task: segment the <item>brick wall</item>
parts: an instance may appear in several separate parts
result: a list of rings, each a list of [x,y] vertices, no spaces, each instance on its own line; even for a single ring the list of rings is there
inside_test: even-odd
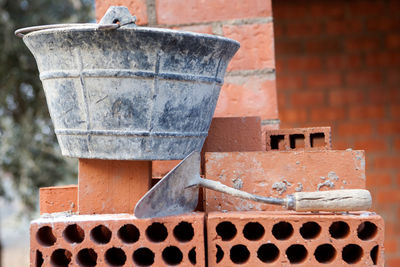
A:
[[[366,150],[367,162],[367,185],[373,195],[374,209],[384,217],[386,226],[385,249],[388,266],[400,266],[400,161],[400,0],[360,1],[348,1],[344,0],[330,1],[313,0],[307,1],[296,0],[288,1],[273,0],[278,99],[281,123],[281,127],[316,126],[332,125],[332,139],[334,148],[343,149],[349,148]]]
[[[191,31],[219,35],[234,39],[241,43],[241,47],[229,66],[225,79],[225,83],[222,89],[214,116],[261,116],[265,124],[269,124],[273,127],[278,127],[277,120],[278,116],[275,77],[275,62],[271,0],[232,0],[228,1],[224,0],[135,0],[96,0],[96,16],[99,21],[110,5],[126,5],[138,19],[137,24]]]

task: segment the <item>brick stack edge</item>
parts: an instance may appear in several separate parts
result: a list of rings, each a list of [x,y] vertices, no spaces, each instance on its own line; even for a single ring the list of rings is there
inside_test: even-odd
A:
[[[81,201],[86,201],[84,196],[78,198],[79,187],[70,186],[75,192],[57,202],[51,201],[56,196],[62,196],[63,187],[41,189],[40,202],[41,218],[31,223],[31,266],[129,266],[136,265],[229,266],[239,264],[250,266],[266,263],[269,267],[295,264],[299,266],[334,266],[350,264],[354,266],[384,266],[384,226],[382,218],[374,213],[366,212],[343,214],[319,214],[272,211],[267,206],[261,207],[223,196],[207,192],[204,199],[207,211],[155,219],[138,219],[129,214],[74,215]],[[230,64],[215,115],[222,117],[237,117],[214,119],[204,148],[205,158],[203,166],[208,178],[217,180],[225,169],[231,173],[225,182],[229,185],[251,191],[251,184],[270,189],[259,193],[265,195],[274,194],[280,197],[297,190],[313,190],[320,184],[320,189],[365,188],[365,159],[362,151],[343,151],[331,150],[330,128],[326,127],[279,130],[275,82],[274,44],[271,0],[230,1],[222,0],[211,1],[189,0],[183,3],[179,0],[96,0],[96,18],[100,18],[110,5],[125,5],[138,17],[138,24],[215,34],[232,38],[241,42],[241,49]],[[152,169],[153,178],[163,176],[176,162],[154,162]],[[251,164],[256,164],[263,177],[258,182],[254,175],[261,174]],[[312,161],[327,159],[323,168]],[[216,163],[224,157],[226,161],[223,169]],[[271,136],[284,136],[273,140],[277,142],[271,146]],[[268,164],[271,160],[278,163],[275,167]],[[241,206],[246,211],[232,211]],[[234,133],[221,138],[222,133]],[[111,211],[99,209],[98,213]]]

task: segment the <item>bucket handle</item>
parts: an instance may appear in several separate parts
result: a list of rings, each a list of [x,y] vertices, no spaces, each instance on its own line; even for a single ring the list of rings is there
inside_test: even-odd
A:
[[[16,30],[14,34],[18,37],[23,38],[25,34],[31,33],[31,32],[50,29],[71,28],[75,28],[96,27],[100,30],[114,30],[124,26],[125,27],[136,27],[136,17],[131,15],[129,11],[126,7],[120,6],[111,6],[100,21],[99,24],[91,23],[69,24],[59,24],[36,26],[28,27]]]

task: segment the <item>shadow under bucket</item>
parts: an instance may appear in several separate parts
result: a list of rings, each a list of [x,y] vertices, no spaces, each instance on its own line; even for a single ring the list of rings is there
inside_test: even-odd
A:
[[[63,155],[81,158],[152,160],[182,159],[193,151],[200,151],[207,134],[215,108],[227,65],[239,47],[239,43],[233,40],[216,36],[162,29],[138,27],[134,24],[135,20],[124,7],[111,7],[99,24],[54,25],[28,28],[17,31],[20,36],[24,33],[23,40],[35,57],[40,73],[50,113]]]

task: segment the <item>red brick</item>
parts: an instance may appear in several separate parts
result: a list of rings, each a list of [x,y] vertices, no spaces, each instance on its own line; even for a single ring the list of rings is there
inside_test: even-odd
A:
[[[228,71],[235,70],[247,70],[254,69],[275,68],[274,40],[273,33],[273,27],[272,23],[267,23],[265,24],[232,25],[227,25],[223,26],[223,32],[224,36],[235,40],[239,41],[241,46],[237,53],[236,53],[228,67]]]
[[[400,105],[391,105],[390,108],[390,113],[393,119],[397,119],[400,118]]]
[[[376,31],[385,32],[396,31],[400,26],[400,19],[395,17],[379,17],[379,19],[375,18],[371,18],[367,19],[366,24],[366,29],[370,32]]]
[[[279,1],[277,2],[275,1],[273,6],[274,18],[278,18],[280,20],[286,20],[291,21],[297,19],[304,18],[308,18],[310,15],[310,11],[308,7],[309,6],[298,4],[298,3],[294,5],[289,2],[283,1]]]
[[[348,141],[338,140],[334,140],[333,145],[333,149],[340,150],[345,150],[351,147],[352,147]]]
[[[366,62],[367,66],[374,67],[396,67],[400,66],[400,53],[396,52],[393,52],[389,53],[385,51],[385,52],[372,53],[368,53],[366,56]]]
[[[179,164],[180,160],[166,160],[164,161],[152,161],[152,175],[153,179],[155,177],[157,178],[162,177],[165,175],[177,165]]]
[[[400,165],[400,156],[377,156],[374,161],[374,167],[378,169],[397,169]],[[399,196],[400,198],[400,194],[398,194]]]
[[[385,139],[380,138],[367,138],[369,139],[361,138],[357,138],[354,142],[354,148],[357,149],[364,149],[368,152],[383,152],[388,150],[388,146]]]
[[[290,99],[290,103],[295,107],[303,107],[303,108],[307,106],[320,106],[324,105],[324,93],[322,92],[314,92],[305,91],[301,92],[296,92],[291,94]]]
[[[137,17],[137,21],[136,24],[140,25],[144,25],[148,23],[146,0],[106,0],[108,1],[100,0],[96,0],[96,20],[99,21],[103,16],[107,10],[110,6],[124,6],[128,7],[128,8],[133,15]]]
[[[263,119],[274,119],[278,118],[277,101],[275,80],[271,80],[256,76],[249,76],[245,77],[231,77],[225,80],[225,83],[222,88],[214,116],[217,117],[228,117],[259,116]]]
[[[377,192],[377,196],[376,201],[381,204],[386,204],[390,205],[394,203],[399,203],[400,201],[400,190],[398,189],[382,189]]]
[[[384,266],[389,267],[396,267],[400,266],[400,257],[395,257],[393,258],[388,258],[386,261],[386,265]]]
[[[194,247],[195,251],[196,266],[205,266],[204,231],[204,213],[188,213],[188,214],[151,219],[139,219],[130,214],[86,215],[81,215],[46,217],[33,221],[30,228],[30,248],[31,266],[40,266],[35,264],[37,251],[41,252],[44,266],[130,266],[145,265],[146,259],[144,255],[134,257],[134,252],[141,248],[151,249],[154,257],[150,256],[147,260],[153,260],[154,266],[164,266],[169,265],[162,255],[164,250],[168,247],[173,246],[183,254],[179,262],[179,256],[176,262],[183,266],[189,266],[193,265],[190,261],[189,253]],[[71,264],[51,264],[51,256],[59,249],[69,250],[70,255],[62,254],[55,258],[64,258],[61,256],[70,256]],[[86,264],[78,261],[78,253],[89,248],[98,256],[87,255],[80,258],[89,263],[91,258],[97,264]],[[120,249],[120,253],[126,256],[107,253],[112,248]],[[154,222],[158,231],[152,231],[151,227]],[[95,228],[101,225],[104,226],[96,232]],[[158,229],[165,229],[166,233]],[[105,234],[108,228],[109,235]],[[69,227],[69,231],[63,231]],[[188,228],[183,227],[181,223]],[[193,231],[191,236],[191,228]]]
[[[294,265],[313,266],[345,266],[350,265],[343,260],[342,253],[343,248],[349,244],[355,244],[362,248],[363,253],[359,261],[353,264],[360,266],[374,266],[369,253],[375,246],[379,246],[376,266],[384,266],[384,222],[381,216],[371,214],[367,215],[358,213],[349,215],[335,214],[313,214],[278,212],[227,212],[212,212],[208,214],[206,225],[207,230],[208,266],[238,266],[236,259],[243,259],[239,266],[258,266],[264,263],[259,259],[272,260],[266,265],[277,266],[290,266]],[[319,256],[315,249],[322,244],[328,244],[332,246],[335,253],[330,254],[331,258],[328,262],[320,263],[315,259]],[[363,240],[359,239],[357,229],[366,222],[376,225],[376,232],[374,237]],[[349,228],[349,233],[341,238],[337,238],[332,224],[339,221],[345,222]],[[302,246],[306,252],[301,258],[301,263],[291,261],[293,255],[299,257],[300,253],[292,255],[288,249],[291,245]],[[320,231],[316,236],[308,237],[302,236],[302,230],[303,224],[313,222],[309,230],[314,231],[319,227]],[[232,251],[234,246],[242,243],[248,252],[248,260],[243,252],[236,253]],[[263,254],[261,247],[263,244],[273,246],[277,249],[276,255],[272,252]],[[279,227],[283,221],[287,227]],[[328,252],[322,255],[329,257]],[[292,231],[287,229],[291,227]]]
[[[346,12],[342,5],[337,2],[333,1],[322,1],[324,2],[320,2],[317,4],[310,4],[308,7],[309,14],[310,14],[312,18],[323,18],[321,19],[331,18],[335,19],[338,18],[342,18],[345,16]]]
[[[323,31],[323,24],[315,21],[310,21],[304,22],[294,21],[288,25],[287,28],[287,35],[291,37],[306,37],[315,36],[321,34]]]
[[[334,91],[329,92],[329,101],[330,105],[344,105],[357,103],[361,103],[364,101],[365,97],[365,92],[361,90],[338,90]]]
[[[327,54],[337,53],[342,51],[342,42],[337,38],[333,38],[329,39],[315,40],[310,40],[306,42],[305,47],[306,53],[310,53]]]
[[[282,122],[291,123],[298,123],[308,121],[307,110],[303,108],[299,108],[295,109],[283,108],[285,109],[281,109],[279,113],[280,119]]]
[[[396,253],[400,247],[399,244],[399,240],[392,237],[388,237],[390,238],[385,238],[384,244],[385,248],[385,253],[389,253],[388,254],[392,253]]]
[[[317,89],[335,87],[340,87],[342,84],[342,77],[340,73],[332,72],[326,72],[324,73],[310,73],[307,77],[306,83],[306,87],[310,89]]]
[[[378,87],[371,90],[368,94],[368,99],[371,104],[382,104],[386,105],[389,103],[398,103],[399,100],[400,102],[400,90],[398,90],[398,88],[393,89],[385,87],[384,88]]]
[[[345,48],[348,52],[356,52],[365,51],[378,50],[381,46],[380,47],[381,38],[375,37],[353,37],[355,38],[348,39],[344,42]]]
[[[283,90],[299,90],[304,88],[304,80],[303,75],[299,74],[292,73],[290,74],[282,74],[278,72],[277,75],[277,84],[278,92],[282,91]]]
[[[392,33],[387,36],[385,41],[386,43],[387,48],[392,49],[399,49],[400,47],[400,34],[396,33]]]
[[[330,35],[342,35],[360,33],[358,32],[362,31],[363,25],[362,21],[354,18],[350,19],[352,20],[345,20],[341,19],[335,20],[331,20],[327,21],[326,26],[326,33]]]
[[[321,184],[328,180],[334,183],[334,189],[365,188],[365,163],[363,151],[344,151],[330,150],[308,151],[300,150],[295,153],[288,151],[239,152],[219,153],[205,153],[205,176],[209,179],[217,181],[229,186],[239,188],[244,191],[265,196],[280,197],[296,192],[296,188],[303,191],[316,191]],[[282,207],[258,203],[228,196],[215,191],[205,190],[206,211],[261,210],[282,210]],[[274,184],[282,184],[286,186],[286,191],[274,189]],[[333,172],[337,180],[329,178]],[[327,189],[323,185],[321,190]]]
[[[396,150],[400,150],[400,139],[399,138],[394,141],[394,146]],[[399,183],[400,185],[400,181],[399,179]]]
[[[400,132],[400,121],[396,122],[385,122],[379,123],[377,127],[380,134],[399,134]]]
[[[326,67],[330,70],[347,69],[352,70],[352,69],[361,67],[363,63],[362,60],[361,55],[355,54],[357,55],[347,54],[345,55],[328,55],[324,56],[326,62],[325,63]]]
[[[286,62],[286,68],[284,68],[288,71],[297,72],[307,71],[320,70],[322,67],[322,61],[320,57],[306,56],[296,56],[294,57],[290,57],[285,60]]]
[[[297,40],[281,40],[277,38],[275,40],[275,46],[276,54],[279,55],[296,55],[303,52],[304,48],[304,45]],[[279,57],[276,59],[279,60]]]
[[[268,17],[272,16],[271,1],[253,0],[245,1],[237,0],[233,0],[228,3],[224,0],[215,0],[206,2],[199,0],[189,0],[185,1],[177,0],[156,0],[157,23],[162,24],[187,24],[192,23],[225,20],[250,18],[259,17]]]
[[[325,107],[321,108],[315,108],[311,109],[310,117],[311,121],[317,122],[330,121],[342,120],[346,118],[346,113],[344,109],[339,107],[340,108],[330,107]]]
[[[350,14],[352,14],[352,16],[362,16],[362,17],[374,15],[382,15],[385,9],[385,2],[379,0],[375,0],[373,1],[352,1],[348,3],[349,7]]]
[[[213,30],[211,25],[190,25],[192,26],[187,26],[173,27],[173,29],[184,31],[194,32],[208,34],[213,34]]]
[[[338,124],[337,129],[339,135],[345,136],[370,135],[372,132],[372,126],[369,122],[367,123],[355,123],[345,122],[347,123],[342,123]]]
[[[78,189],[77,185],[70,185],[68,186],[62,186],[46,187],[40,188],[39,195],[40,210],[40,214],[48,213],[63,212],[76,212],[78,205]]]
[[[203,149],[204,152],[222,152],[245,151],[262,151],[261,128],[261,121],[260,117],[231,117],[229,118],[213,118],[210,127],[208,136],[204,144]]]
[[[349,118],[354,120],[361,119],[383,119],[385,116],[385,107],[383,106],[357,106],[353,105],[349,107]]]
[[[79,168],[78,191],[79,201],[78,210],[80,214],[103,214],[126,213],[132,213],[134,207],[139,199],[150,189],[151,181],[151,161],[114,160],[84,159],[79,159]]]
[[[366,181],[367,189],[374,189],[378,187],[388,187],[392,185],[392,181],[390,173],[379,171],[379,173],[378,171],[371,173],[372,172],[368,172]]]
[[[375,71],[352,71],[347,73],[346,80],[347,85],[353,87],[357,87],[372,86],[376,85],[380,86],[382,82],[382,76],[381,72]]]

